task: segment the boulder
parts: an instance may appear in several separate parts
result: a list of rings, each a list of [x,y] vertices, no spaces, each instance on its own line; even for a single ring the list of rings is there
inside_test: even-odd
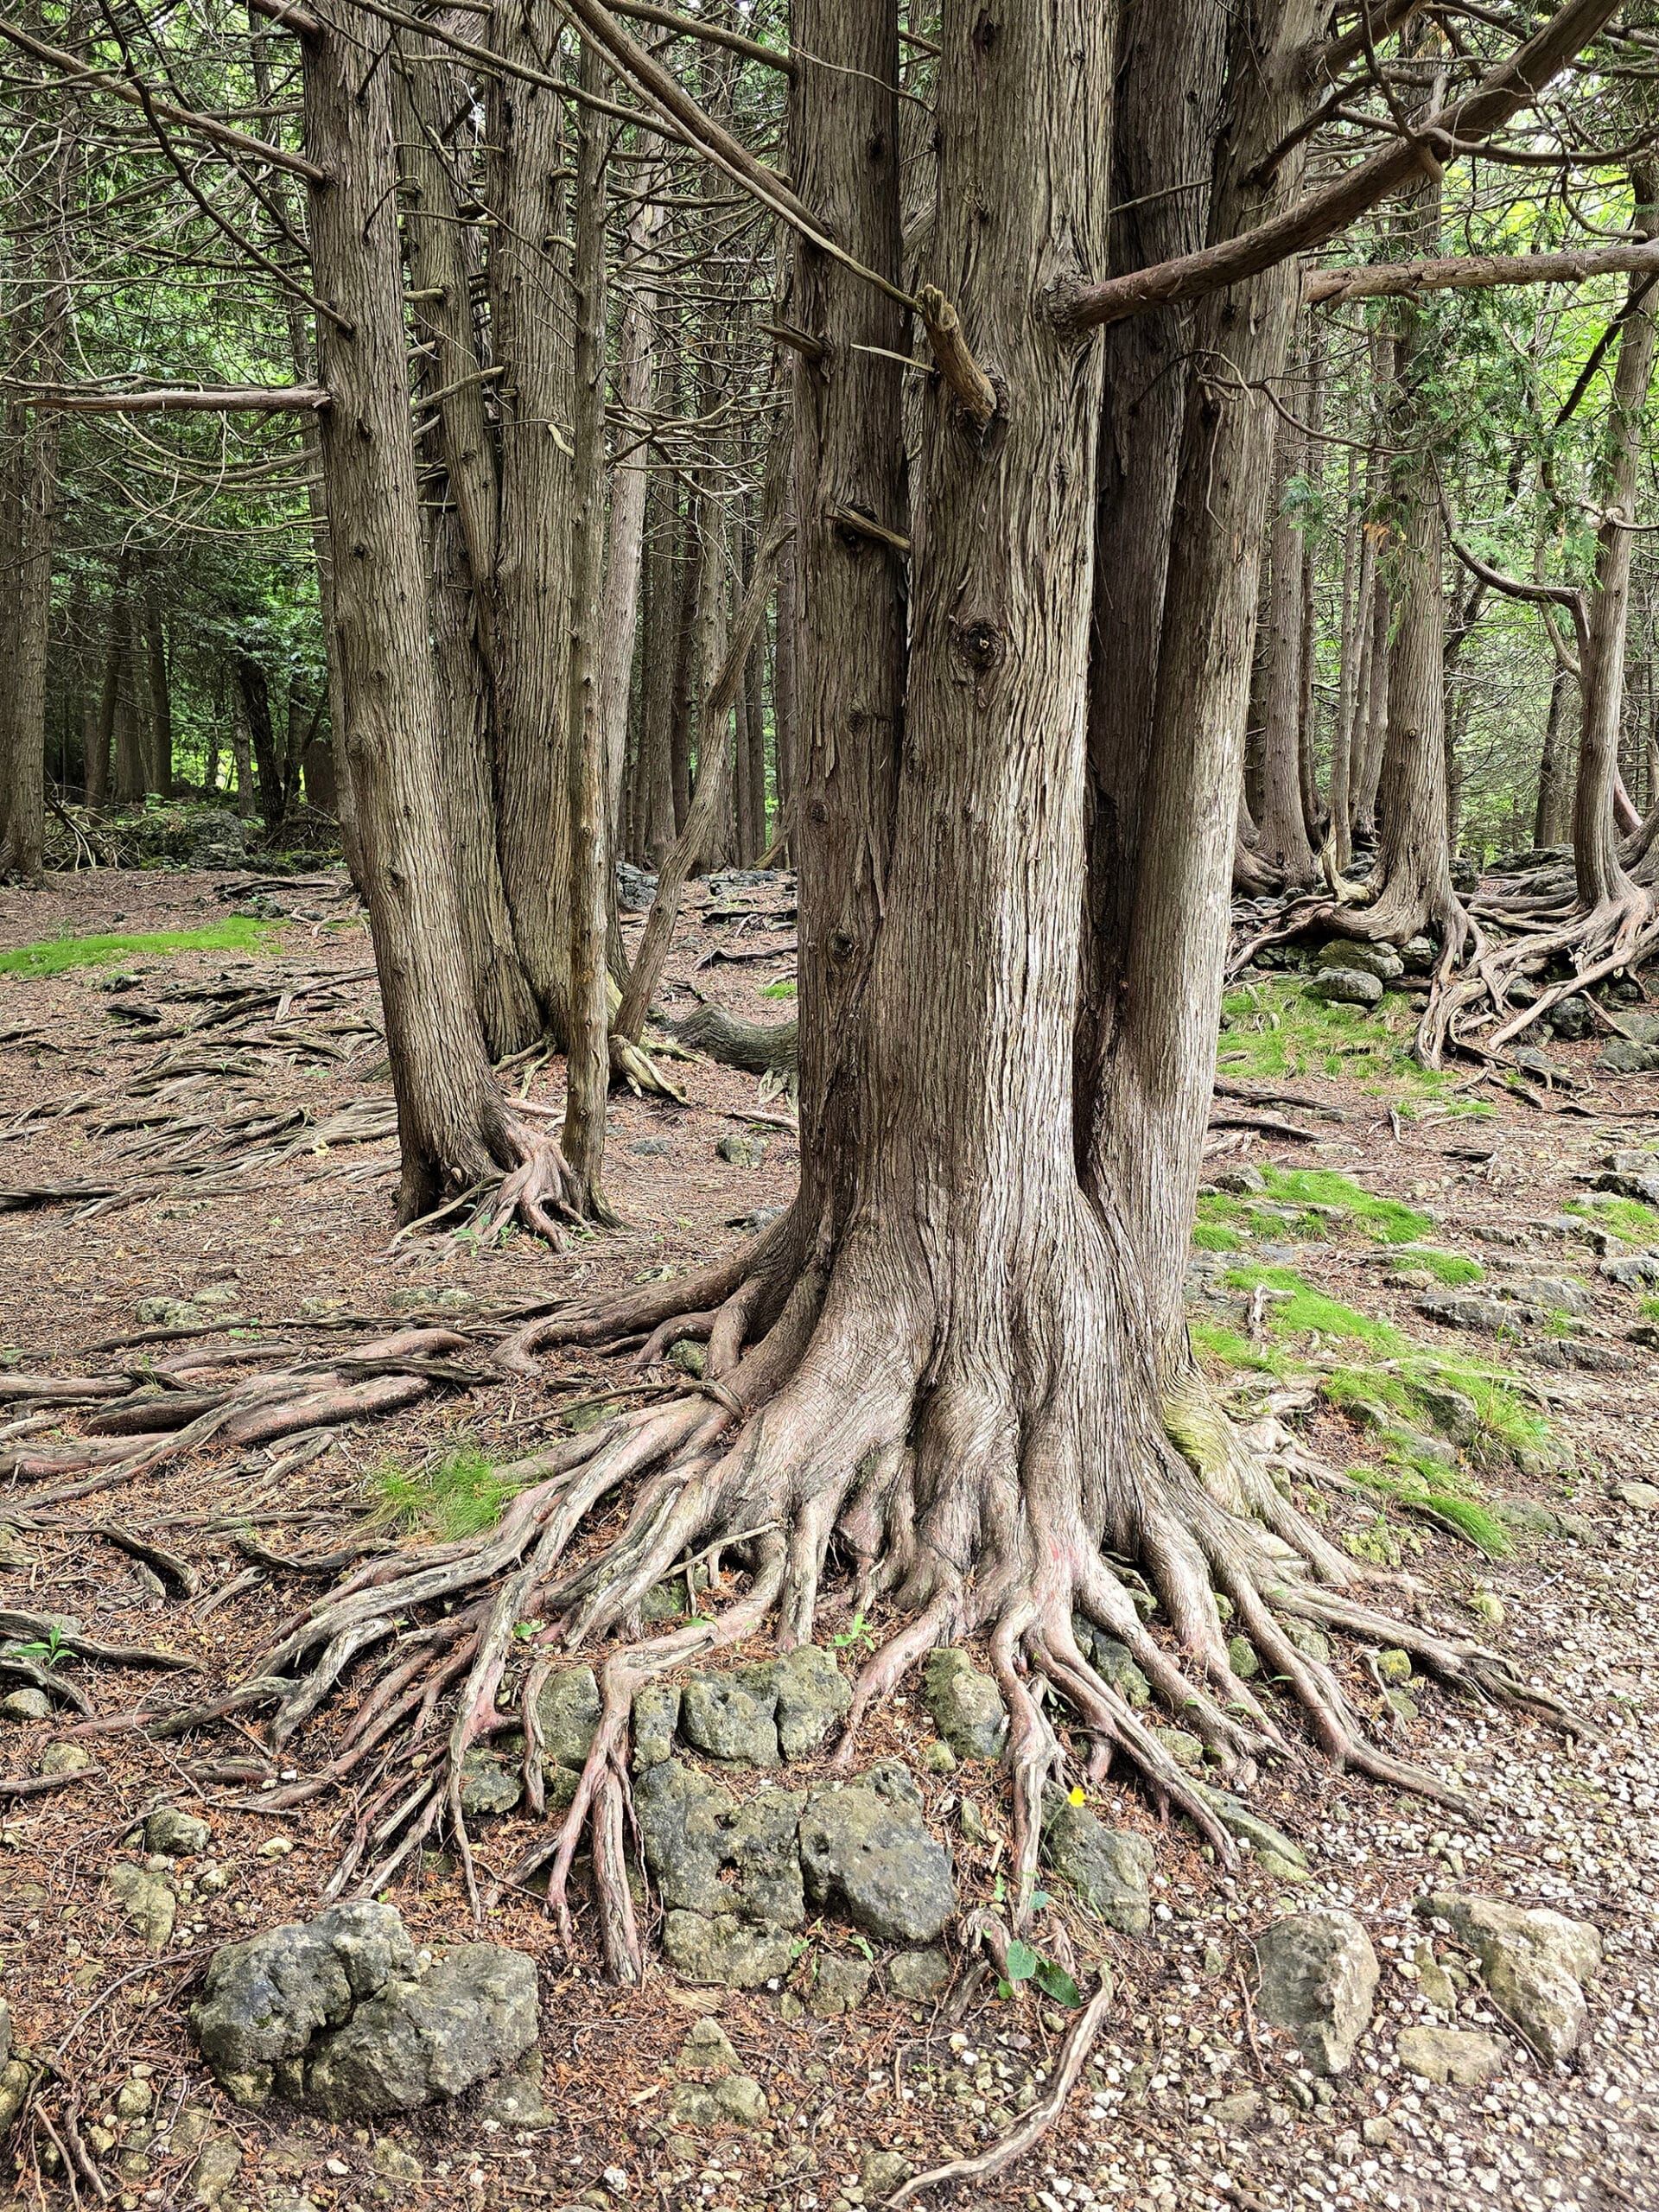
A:
[[[1359,2037],[1370,2019],[1379,1972],[1375,1952],[1363,1926],[1351,1914],[1334,1909],[1317,1908],[1288,1916],[1272,1924],[1255,1942],[1259,1981],[1257,2002],[1265,2019],[1294,2035],[1305,2063],[1317,2074],[1332,2075],[1346,2070]]]
[[[721,1136],[715,1147],[717,1155],[728,1164],[746,1168],[755,1168],[762,1164],[766,1148],[764,1139],[734,1133]]]
[[[1369,1008],[1379,1005],[1383,995],[1382,980],[1367,971],[1351,965],[1344,967],[1323,969],[1311,977],[1306,986],[1306,995],[1322,1001],[1359,1005]]]
[[[1472,2087],[1491,2078],[1502,2069],[1508,2056],[1504,2045],[1496,2037],[1483,2031],[1417,2024],[1402,2031],[1396,2038],[1395,2054],[1405,2068],[1431,2082]]]
[[[1007,1734],[1007,1717],[995,1678],[979,1670],[967,1653],[954,1647],[931,1651],[924,1669],[924,1700],[939,1733],[959,1758],[997,1757]]]
[[[949,1853],[926,1830],[914,1781],[899,1761],[885,1761],[873,1768],[861,1783],[817,1790],[809,1798],[799,1830],[801,1862],[808,1897],[817,1907],[838,1902],[855,1924],[882,1939],[912,1944],[931,1944],[957,1910],[957,1892]]]
[[[477,1943],[458,1947],[418,1978],[395,1978],[324,2041],[306,2070],[306,2100],[330,2119],[372,2117],[456,2097],[518,2061],[535,2043],[539,2023],[536,1964],[529,1955],[496,1944]]]
[[[1646,1045],[1622,1036],[1611,1040],[1596,1057],[1594,1066],[1599,1071],[1616,1074],[1645,1073],[1659,1070],[1659,1046]]]
[[[212,1835],[207,1821],[173,1807],[162,1806],[151,1811],[144,1824],[144,1844],[151,1853],[176,1857],[190,1857],[207,1850]]]
[[[1601,1261],[1599,1271],[1601,1275],[1622,1287],[1634,1290],[1651,1289],[1659,1286],[1659,1252],[1642,1252],[1626,1255],[1605,1258]]]
[[[1294,1878],[1306,1878],[1308,1861],[1300,1847],[1255,1812],[1246,1802],[1213,1785],[1196,1784],[1198,1793],[1230,1834],[1248,1844],[1269,1866],[1269,1871]]]
[[[1425,1910],[1445,1923],[1480,1961],[1483,1977],[1495,2005],[1535,2046],[1558,2062],[1569,2058],[1583,2035],[1587,2010],[1580,1983],[1595,1973],[1601,1961],[1601,1939],[1594,1926],[1546,1909],[1527,1910],[1493,1899],[1440,1891],[1427,1898]]]
[[[680,1732],[686,1742],[710,1756],[729,1763],[767,1766],[777,1764],[779,1748],[775,1715],[779,1691],[771,1668],[766,1666],[692,1678],[683,1688],[679,1720]]]
[[[1431,974],[1438,960],[1438,950],[1432,938],[1420,934],[1409,939],[1400,948],[1404,970],[1414,974]]]
[[[1390,945],[1340,939],[1330,940],[1313,956],[1316,971],[1355,971],[1370,975],[1385,984],[1404,974],[1407,963],[1401,953]]]
[[[333,1906],[309,1923],[288,1923],[218,1949],[208,1962],[202,1996],[191,2009],[191,2025],[214,2076],[242,2101],[257,2102],[270,2092],[274,2068],[300,2057],[320,2031],[346,2021],[356,2004],[377,1994],[393,1977],[414,1974],[415,1950],[396,1909],[374,1903]]]
[[[1046,1810],[1042,1842],[1046,1860],[1056,1874],[1070,1884],[1081,1900],[1111,1926],[1129,1936],[1145,1935],[1151,1923],[1150,1883],[1154,1862],[1151,1845],[1137,1834],[1110,1829],[1085,1807],[1076,1806],[1055,1792],[1056,1802]]]

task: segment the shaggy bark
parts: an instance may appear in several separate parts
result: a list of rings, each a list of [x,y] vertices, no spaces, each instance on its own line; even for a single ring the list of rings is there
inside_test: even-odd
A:
[[[1314,882],[1318,872],[1308,838],[1300,770],[1300,727],[1304,552],[1302,537],[1288,508],[1289,485],[1300,461],[1300,437],[1282,421],[1278,426],[1270,502],[1269,582],[1264,656],[1262,762],[1262,803],[1257,817],[1257,855],[1292,888],[1302,888]]]
[[[1542,741],[1533,835],[1535,848],[1560,845],[1567,836],[1570,822],[1568,798],[1574,780],[1570,772],[1571,733],[1568,715],[1574,688],[1569,670],[1558,666],[1553,678]]]

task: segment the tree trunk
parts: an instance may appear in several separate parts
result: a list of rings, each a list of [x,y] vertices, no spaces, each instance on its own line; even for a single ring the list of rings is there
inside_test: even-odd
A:
[[[1281,421],[1277,429],[1270,505],[1271,524],[1263,704],[1262,805],[1257,814],[1257,853],[1292,887],[1306,887],[1316,880],[1317,868],[1308,840],[1300,763],[1301,683],[1300,650],[1302,629],[1304,548],[1302,536],[1288,508],[1288,488],[1299,461],[1300,438]]]
[[[331,11],[340,0],[321,0],[322,31],[303,41],[305,142],[332,179],[308,196],[315,283],[342,320],[319,325],[320,369],[332,401],[321,423],[334,576],[335,639],[346,720],[342,736],[358,811],[403,1157],[397,1211],[405,1222],[428,1212],[450,1186],[473,1185],[524,1157],[494,1082],[475,1009],[441,801],[443,777],[429,646],[429,620],[408,406],[387,31],[366,17],[336,25]]]
[[[152,574],[144,598],[145,652],[149,701],[149,786],[166,799],[173,791],[173,738],[170,690],[166,638],[161,602],[159,577]]]
[[[645,638],[639,728],[643,864],[655,871],[675,839],[680,817],[677,808],[673,741],[681,636],[681,570],[677,553],[677,515],[673,478],[663,473],[652,478],[648,496]]]
[[[139,705],[139,672],[135,648],[139,642],[137,609],[131,597],[124,597],[120,607],[120,635],[118,639],[114,712],[114,796],[117,804],[142,804],[146,790],[143,730]]]
[[[251,747],[259,814],[269,832],[280,829],[283,814],[283,785],[270,709],[268,683],[264,665],[252,653],[238,646],[234,654],[234,671],[241,698],[244,721]]]
[[[86,804],[96,808],[108,803],[112,750],[123,676],[123,641],[130,632],[126,594],[130,556],[124,547],[112,582],[95,728],[92,730],[89,753],[86,765]]]
[[[1570,748],[1569,713],[1575,686],[1570,670],[1558,666],[1553,677],[1542,744],[1533,836],[1535,848],[1554,848],[1566,841],[1571,823],[1567,796],[1573,782],[1569,772]]]
[[[1619,859],[1613,801],[1624,691],[1624,664],[1637,502],[1644,445],[1644,418],[1653,373],[1656,328],[1645,284],[1633,277],[1619,334],[1618,359],[1598,496],[1608,518],[1599,533],[1596,573],[1580,645],[1581,727],[1573,817],[1573,839],[1579,900],[1588,911],[1628,906],[1637,895]],[[1637,235],[1651,238],[1659,228],[1656,169],[1645,164],[1633,172]]]

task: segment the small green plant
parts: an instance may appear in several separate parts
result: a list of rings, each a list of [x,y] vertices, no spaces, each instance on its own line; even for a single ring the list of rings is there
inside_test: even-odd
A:
[[[1195,1249],[1214,1251],[1232,1251],[1243,1249],[1246,1238],[1240,1231],[1223,1223],[1200,1219],[1195,1224],[1190,1240]]]
[[[1433,1229],[1430,1217],[1395,1199],[1377,1196],[1345,1175],[1330,1169],[1285,1168],[1269,1165],[1262,1169],[1268,1196],[1279,1203],[1329,1209],[1329,1217],[1348,1217],[1363,1225],[1378,1242],[1392,1245],[1416,1243]]]
[[[54,1669],[69,1662],[74,1655],[66,1647],[62,1630],[55,1623],[50,1627],[47,1638],[9,1645],[9,1649],[14,1656],[36,1662],[47,1669]]]
[[[474,1445],[462,1444],[412,1470],[388,1464],[372,1478],[379,1495],[378,1518],[391,1526],[433,1533],[446,1541],[474,1535],[494,1526],[518,1486],[506,1478]]]
[[[1642,1248],[1659,1245],[1659,1212],[1643,1203],[1608,1194],[1599,1194],[1592,1198],[1567,1200],[1564,1211],[1593,1224],[1625,1243]]]
[[[1082,2005],[1082,1996],[1072,1977],[1056,1963],[1042,1957],[1031,1945],[1017,1938],[1007,1945],[1005,1976],[998,1980],[997,1993],[1002,1999],[1012,1998],[1020,1984],[1031,1980],[1055,2002],[1073,2009]]]
[[[830,1637],[834,1649],[873,1651],[876,1649],[876,1640],[873,1630],[861,1612],[855,1614],[846,1630]]]
[[[194,950],[231,950],[245,953],[257,952],[274,931],[274,924],[245,917],[233,917],[200,930],[149,933],[111,933],[41,940],[0,954],[0,973],[14,973],[33,977],[53,976],[79,966],[99,965],[130,956],[161,956]]]
[[[1230,1269],[1224,1279],[1229,1287],[1252,1294],[1262,1288],[1268,1294],[1263,1316],[1270,1335],[1317,1335],[1334,1340],[1360,1342],[1384,1353],[1403,1351],[1404,1341],[1389,1324],[1372,1319],[1310,1287],[1295,1270],[1282,1267],[1246,1265]]]

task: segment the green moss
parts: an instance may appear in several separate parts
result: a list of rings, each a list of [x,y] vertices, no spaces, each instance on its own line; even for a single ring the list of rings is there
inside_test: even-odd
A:
[[[1335,1170],[1306,1168],[1292,1169],[1267,1166],[1262,1170],[1268,1195],[1279,1203],[1325,1207],[1363,1224],[1378,1241],[1393,1245],[1418,1241],[1434,1226],[1429,1217],[1396,1200],[1380,1197]]]
[[[1291,1371],[1293,1363],[1282,1353],[1253,1341],[1227,1325],[1193,1318],[1188,1323],[1188,1335],[1197,1357],[1214,1367],[1262,1372],[1281,1379]]]
[[[1408,1244],[1395,1247],[1392,1265],[1396,1268],[1415,1268],[1423,1270],[1441,1284],[1451,1287],[1482,1281],[1484,1269],[1472,1259],[1432,1246]]]
[[[1271,1335],[1314,1334],[1334,1339],[1363,1343],[1381,1352],[1392,1353],[1404,1349],[1402,1338],[1389,1325],[1366,1316],[1313,1288],[1293,1268],[1246,1265],[1229,1270],[1224,1279],[1229,1287],[1252,1294],[1259,1286],[1276,1294],[1269,1299],[1265,1319]]]
[[[771,983],[760,987],[760,995],[772,1000],[794,999],[797,995],[798,986],[793,979],[780,979]]]
[[[1446,1487],[1446,1470],[1435,1466],[1430,1472],[1401,1455],[1385,1470],[1359,1465],[1349,1469],[1350,1478],[1368,1491],[1382,1494],[1408,1510],[1415,1510],[1448,1525],[1485,1555],[1497,1559],[1510,1554],[1514,1548],[1500,1522],[1481,1504]]]
[[[1221,1223],[1200,1220],[1195,1224],[1191,1240],[1192,1245],[1197,1249],[1213,1251],[1233,1251],[1242,1248],[1245,1239],[1238,1230]]]
[[[1638,1201],[1606,1194],[1599,1194],[1592,1197],[1567,1201],[1565,1211],[1593,1222],[1596,1226],[1627,1243],[1644,1249],[1659,1243],[1659,1211]]]
[[[518,1485],[506,1479],[475,1446],[463,1445],[412,1470],[387,1463],[371,1478],[380,1501],[377,1517],[395,1527],[429,1532],[448,1541],[476,1535],[494,1526]]]
[[[15,973],[34,977],[54,975],[76,967],[101,964],[130,956],[161,956],[194,950],[257,951],[273,933],[275,925],[247,917],[234,917],[200,930],[150,933],[113,933],[43,940],[0,954],[0,973]]]

